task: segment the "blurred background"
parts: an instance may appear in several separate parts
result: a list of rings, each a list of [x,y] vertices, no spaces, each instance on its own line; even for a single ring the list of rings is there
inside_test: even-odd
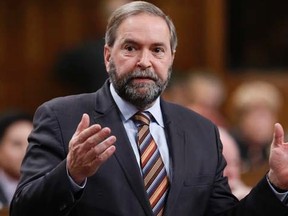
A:
[[[217,112],[211,114],[221,120],[218,124],[232,132],[237,131],[238,124],[248,129],[249,119],[243,123],[238,122],[248,112],[253,117],[252,124],[258,121],[258,132],[265,123],[254,119],[270,119],[269,125],[276,121],[281,122],[286,129],[288,125],[288,115],[284,108],[288,105],[287,97],[288,91],[288,16],[287,10],[288,1],[282,0],[276,1],[246,0],[154,0],[149,2],[154,3],[165,11],[173,20],[177,30],[179,42],[174,65],[174,72],[171,83],[164,95],[167,99],[194,109],[192,105],[191,91],[197,92],[189,87],[188,81],[191,74],[205,72],[216,77],[221,86],[220,94],[213,95],[208,93],[211,97],[210,102],[219,97],[219,101],[215,101]],[[102,46],[106,22],[109,11],[108,0],[0,0],[0,110],[8,110],[15,107],[32,114],[40,104],[52,98],[69,94],[94,91],[98,88],[96,82],[101,85],[106,75],[102,70],[103,66]],[[265,94],[267,98],[262,100],[270,104],[273,115],[266,118],[266,112],[255,112],[259,116],[252,115],[252,108],[248,110],[247,100],[258,101],[255,97],[248,99],[239,96],[238,87],[251,81],[259,81],[271,84],[277,93],[268,93],[256,84],[256,89],[260,90],[260,98]],[[244,90],[244,95],[254,95],[254,90]],[[270,138],[272,130],[267,130]],[[98,66],[94,65],[95,61],[100,62]],[[252,106],[259,110],[259,105]],[[255,183],[247,181],[251,186]]]

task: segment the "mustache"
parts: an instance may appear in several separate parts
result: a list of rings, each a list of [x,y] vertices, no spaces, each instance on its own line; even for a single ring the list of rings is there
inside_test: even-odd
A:
[[[145,69],[147,70],[136,70],[132,72],[134,73],[129,74],[127,77],[127,81],[131,81],[132,79],[139,78],[143,78],[150,79],[156,82],[156,81],[160,79],[159,78],[156,73],[155,73],[149,69]]]

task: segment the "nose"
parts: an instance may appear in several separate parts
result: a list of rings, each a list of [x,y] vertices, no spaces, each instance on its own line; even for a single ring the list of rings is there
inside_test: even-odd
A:
[[[148,50],[144,50],[140,53],[139,54],[139,58],[137,64],[137,66],[141,68],[141,69],[145,69],[151,66],[151,54]]]

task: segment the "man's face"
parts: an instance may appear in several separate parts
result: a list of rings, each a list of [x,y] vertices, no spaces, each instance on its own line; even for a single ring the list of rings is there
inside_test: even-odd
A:
[[[146,14],[140,14],[129,17],[122,22],[118,29],[115,42],[112,48],[105,45],[105,51],[104,51],[106,67],[112,82],[118,94],[124,99],[142,109],[146,108],[152,105],[155,100],[164,90],[169,80],[174,57],[174,53],[171,52],[170,41],[170,35],[168,27],[165,21],[159,17]]]
[[[6,130],[5,134],[2,139],[1,141],[0,150],[0,167],[11,177],[17,179],[20,177],[20,168],[28,143],[27,139],[32,129],[32,123],[27,121],[22,120],[14,123],[9,126]]]

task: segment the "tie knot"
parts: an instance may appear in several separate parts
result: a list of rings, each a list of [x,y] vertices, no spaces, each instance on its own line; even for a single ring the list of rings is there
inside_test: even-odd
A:
[[[146,112],[137,112],[133,117],[134,122],[139,125],[149,125],[150,123],[151,118],[150,117],[150,113]]]

